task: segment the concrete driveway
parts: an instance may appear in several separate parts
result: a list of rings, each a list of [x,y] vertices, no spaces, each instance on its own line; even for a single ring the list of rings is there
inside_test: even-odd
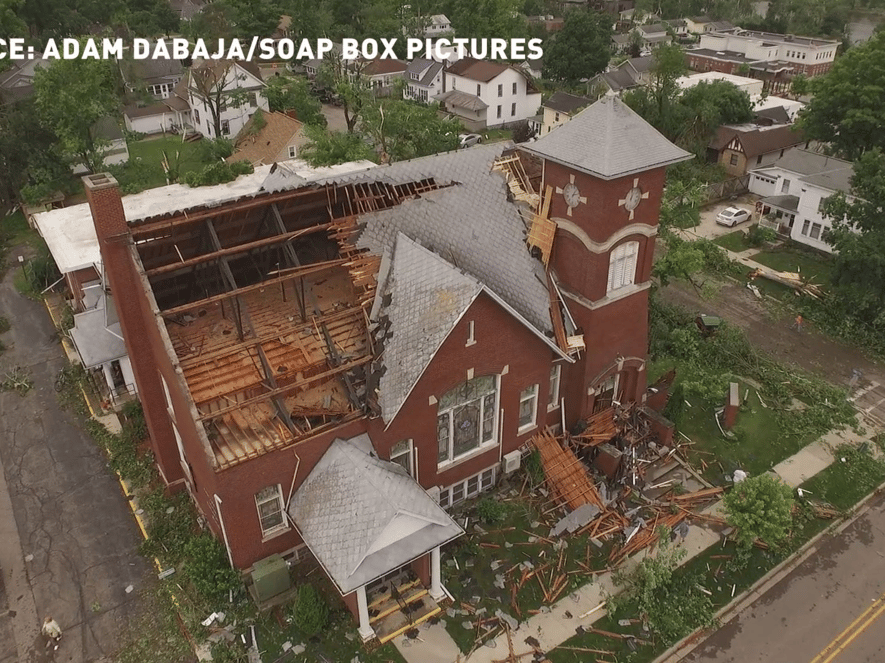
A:
[[[748,220],[732,228],[720,225],[715,222],[716,215],[729,206],[734,206],[748,211],[753,215],[755,208],[755,202],[759,197],[753,194],[745,194],[733,200],[725,200],[702,208],[700,213],[701,221],[698,226],[684,232],[690,238],[701,238],[712,239],[739,229],[746,229],[755,221],[752,217]]]
[[[343,108],[329,104],[322,104],[322,114],[326,117],[327,123],[327,129],[331,131],[347,132],[347,127]]]
[[[147,562],[137,553],[141,538],[116,478],[112,475],[94,441],[78,427],[73,417],[59,409],[53,380],[66,361],[44,305],[21,297],[12,286],[15,267],[8,270],[0,283],[0,314],[9,320],[12,329],[1,337],[8,350],[0,355],[0,379],[15,365],[29,372],[34,387],[24,395],[0,390],[0,574],[0,663],[79,663],[109,661],[122,642],[138,610],[140,590],[152,577]],[[65,632],[58,652],[45,648],[40,629],[44,616],[53,616]]]

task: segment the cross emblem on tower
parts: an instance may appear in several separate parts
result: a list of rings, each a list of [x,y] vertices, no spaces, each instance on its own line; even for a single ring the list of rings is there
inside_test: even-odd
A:
[[[647,199],[649,195],[648,191],[643,192],[639,186],[639,178],[634,178],[633,182],[633,186],[627,193],[624,199],[620,199],[618,202],[618,206],[623,206],[629,213],[629,220],[633,220],[636,207],[640,204],[641,201]]]
[[[587,202],[586,197],[580,195],[580,191],[575,183],[575,178],[574,174],[570,174],[570,182],[562,188],[556,187],[556,194],[562,194],[567,206],[567,215],[572,216],[572,211],[578,204]]]

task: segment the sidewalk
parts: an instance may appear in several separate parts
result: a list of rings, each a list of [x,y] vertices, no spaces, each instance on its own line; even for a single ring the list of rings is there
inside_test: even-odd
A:
[[[605,616],[603,604],[606,596],[615,592],[611,571],[596,576],[591,582],[521,623],[510,633],[516,655],[528,650],[523,641],[530,636],[538,640],[542,651],[549,651],[575,635],[577,626],[588,626]],[[507,637],[503,634],[478,649],[467,660],[444,628],[443,622],[432,625],[426,623],[419,627],[419,639],[410,640],[404,636],[394,640],[395,645],[408,663],[493,663],[508,655]],[[832,464],[835,460],[831,450],[842,443],[857,444],[868,439],[870,435],[860,436],[849,428],[826,435],[775,466],[772,471],[793,489]],[[701,524],[692,524],[682,545],[687,554],[680,563],[684,564],[721,541],[721,535]],[[703,513],[722,516],[721,501],[709,506]],[[629,560],[627,564],[638,562],[649,548]],[[470,618],[465,611],[464,619]]]

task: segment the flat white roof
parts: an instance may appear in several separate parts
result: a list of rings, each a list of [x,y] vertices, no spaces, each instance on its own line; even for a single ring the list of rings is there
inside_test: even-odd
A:
[[[185,185],[175,184],[148,190],[121,198],[127,222],[138,221],[177,213],[194,208],[219,206],[237,200],[259,194],[272,166],[256,166],[254,173],[242,176],[231,182],[214,186],[191,188]],[[34,220],[61,273],[65,274],[101,263],[101,254],[88,202],[77,205],[35,214]],[[285,163],[307,182],[374,167],[373,162],[361,161],[324,168],[312,168],[305,162],[292,160]]]
[[[738,76],[722,72],[708,71],[680,77],[676,81],[677,85],[683,89],[687,89],[704,82],[712,82],[718,80],[722,80],[730,82],[739,88],[761,86],[763,82],[761,80],[745,77]]]

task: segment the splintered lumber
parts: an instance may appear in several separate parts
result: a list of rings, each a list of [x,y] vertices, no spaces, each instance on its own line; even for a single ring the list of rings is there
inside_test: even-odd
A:
[[[678,495],[673,495],[670,499],[674,502],[684,505],[706,500],[721,494],[723,491],[723,487],[716,487],[712,488],[708,488],[689,493]]]
[[[563,447],[560,442],[546,429],[532,437],[532,443],[539,452],[546,482],[555,501],[573,511],[586,503],[593,504],[603,511],[605,507],[585,467],[572,451]]]
[[[586,428],[580,434],[573,436],[573,440],[578,444],[585,446],[596,446],[611,441],[618,433],[618,428],[615,418],[615,412],[614,407],[610,407],[592,415],[586,419]]]
[[[689,515],[684,510],[674,514],[669,514],[662,516],[658,513],[653,526],[643,529],[639,529],[627,543],[619,549],[614,549],[611,554],[609,560],[613,563],[618,563],[626,557],[657,543],[658,539],[658,528],[665,527],[671,530]]]

